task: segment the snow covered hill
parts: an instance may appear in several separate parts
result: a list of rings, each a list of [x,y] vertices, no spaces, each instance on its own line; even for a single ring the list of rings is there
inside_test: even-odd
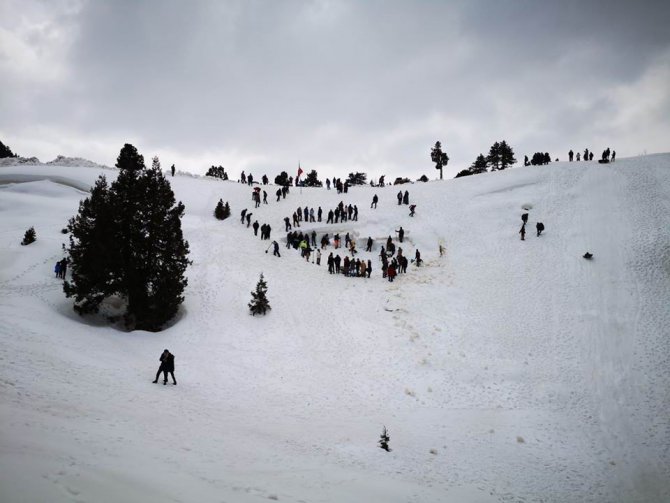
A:
[[[272,500],[284,502],[670,502],[670,154],[616,160],[616,164],[556,163],[446,181],[402,186],[418,209],[414,219],[395,201],[399,187],[356,187],[341,195],[325,189],[295,188],[278,203],[274,185],[267,186],[269,204],[254,210],[248,185],[180,175],[170,179],[178,200],[187,205],[183,224],[192,259],[185,302],[174,325],[161,333],[123,332],[97,319],[77,317],[52,270],[68,237],[61,232],[99,173],[113,179],[116,171],[79,163],[0,165],[0,502],[101,502],[254,502]],[[325,252],[319,267],[282,246],[279,259],[238,218],[243,207],[272,228],[272,238],[285,238],[283,218],[304,205],[329,211],[341,201],[359,206],[358,222],[302,224],[301,230],[350,233],[374,268],[370,279],[328,275]],[[412,258],[417,247],[426,261],[390,283],[380,276],[379,248],[401,225],[405,230],[404,254]],[[261,271],[268,282],[272,310],[266,317],[250,317],[247,306]],[[164,347],[176,355],[177,386],[152,383]],[[233,217],[220,223],[211,216],[218,199],[230,202]],[[518,239],[523,207],[531,214],[525,241]],[[384,425],[389,429],[391,453],[376,446]],[[35,226],[37,242],[20,246],[26,228]],[[367,236],[376,239],[372,254],[364,252]],[[535,222],[543,221],[546,231],[536,238]],[[374,193],[380,195],[378,209],[369,208]],[[595,255],[590,262],[581,257],[587,250]]]

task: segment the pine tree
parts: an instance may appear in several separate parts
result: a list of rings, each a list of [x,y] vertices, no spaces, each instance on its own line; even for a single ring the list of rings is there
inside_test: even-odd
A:
[[[15,157],[17,157],[17,155],[13,153],[10,147],[5,145],[0,140],[0,158]]]
[[[105,176],[101,176],[92,187],[88,198],[80,202],[78,214],[69,220],[67,228],[70,234],[70,246],[68,250],[71,260],[72,281],[63,283],[66,296],[75,298],[74,310],[81,315],[97,312],[101,302],[115,291],[110,284],[120,261],[118,244],[114,241],[119,231],[118,224],[115,220],[111,203],[111,196]]]
[[[454,178],[464,177],[465,176],[470,176],[474,174],[468,169],[464,169],[466,170],[462,170],[456,174]]]
[[[284,186],[289,185],[290,185],[290,182],[288,174],[284,171],[283,170],[280,174],[276,176],[274,181],[276,185]]]
[[[229,179],[228,175],[225,171],[225,168],[222,166],[214,166],[212,165],[208,170],[205,176],[213,177],[222,179],[223,180],[227,180]]]
[[[480,153],[479,155],[470,167],[468,171],[471,172],[468,174],[478,174],[487,172],[487,161],[485,157]]]
[[[367,173],[357,172],[355,173],[349,173],[347,181],[350,186],[357,185],[367,185]]]
[[[389,436],[386,428],[384,425],[383,430],[383,431],[380,437],[379,443],[381,448],[388,452],[392,451],[391,450],[388,444],[390,440],[390,436]]]
[[[503,170],[515,164],[517,161],[514,155],[513,149],[503,140],[500,144],[500,169]]]
[[[501,156],[500,143],[496,141],[491,147],[488,155],[486,158],[487,164],[491,169],[491,171],[495,171],[500,169],[501,160]]]
[[[117,158],[116,167],[121,170],[132,170],[137,171],[145,169],[144,159],[133,145],[129,144],[124,144],[124,146],[121,150],[119,155]]]
[[[24,237],[21,243],[22,246],[28,245],[36,241],[36,233],[34,227],[31,227],[25,232]]]
[[[443,180],[443,167],[448,164],[449,158],[446,153],[442,151],[441,142],[437,141],[435,145],[431,150],[431,160],[437,165],[435,166],[440,172],[440,179]]]
[[[305,185],[311,187],[320,187],[323,185],[321,181],[318,180],[318,174],[315,170],[311,170],[309,174],[306,176],[305,181]]]
[[[252,299],[248,306],[252,315],[261,314],[265,315],[267,310],[271,310],[267,296],[267,284],[262,273],[257,284],[255,292],[251,291]]]
[[[531,159],[530,164],[534,166],[537,165],[541,165],[545,164],[545,158],[544,154],[540,152],[535,152],[537,153],[534,153]]]
[[[214,216],[219,220],[224,220],[230,216],[230,207],[227,201],[224,206],[222,199],[220,199],[214,211]]]
[[[184,275],[188,262],[188,244],[183,238],[181,227],[184,205],[176,202],[169,183],[161,171],[158,158],[154,158],[151,169],[145,169],[143,158],[132,145],[126,144],[117,159],[117,166],[121,172],[108,190],[103,176],[92,190],[90,198],[81,203],[78,215],[70,221],[70,250],[73,274],[72,283],[66,283],[65,292],[68,297],[75,296],[75,310],[81,314],[97,311],[101,302],[110,295],[119,295],[127,301],[124,318],[127,328],[157,331],[174,316],[183,300],[183,292],[187,282]]]

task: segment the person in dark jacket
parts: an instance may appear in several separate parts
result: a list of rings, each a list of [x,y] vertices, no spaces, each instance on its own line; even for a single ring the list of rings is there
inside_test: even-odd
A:
[[[409,203],[409,192],[406,190],[404,194],[403,200],[403,204],[408,205]]]
[[[257,220],[255,220],[252,226],[254,232],[254,236],[257,236],[259,227],[260,225]]]
[[[157,383],[160,373],[163,372],[164,376],[164,380],[163,384],[166,385],[167,383],[168,373],[171,375],[174,385],[178,385],[177,384],[174,374],[175,365],[174,367],[174,356],[166,348],[161,355],[159,359],[161,363],[153,383]]]
[[[541,222],[537,222],[536,225],[537,234],[538,238],[540,236],[544,229],[544,224]]]
[[[281,257],[279,250],[279,245],[277,241],[276,240],[272,242],[273,246],[273,255],[279,257]]]
[[[398,231],[396,231],[398,234],[399,242],[402,243],[404,238],[404,231],[402,227],[402,225]]]
[[[372,208],[374,207],[376,210],[378,201],[378,196],[375,194],[373,197],[371,207]]]
[[[398,205],[402,205],[403,195],[402,191],[398,191],[400,192],[397,194]]]
[[[521,217],[524,225],[527,223],[528,219],[528,213],[523,213]]]

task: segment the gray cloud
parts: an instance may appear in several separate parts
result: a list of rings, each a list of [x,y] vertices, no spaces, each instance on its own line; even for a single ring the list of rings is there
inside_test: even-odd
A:
[[[235,1],[221,2],[141,1],[64,1],[51,3],[20,2],[24,21],[17,25],[0,24],[0,45],[11,48],[0,52],[0,84],[9,91],[0,97],[0,134],[17,152],[49,158],[59,154],[86,156],[111,165],[124,141],[133,142],[147,157],[159,153],[164,163],[177,162],[182,169],[202,172],[210,163],[223,164],[234,174],[244,169],[273,176],[283,169],[292,174],[298,162],[329,177],[360,169],[373,175],[436,176],[427,154],[436,140],[442,140],[451,158],[448,177],[467,166],[496,140],[506,139],[516,150],[518,159],[539,150],[564,158],[568,149],[616,147],[619,157],[669,149],[668,99],[670,58],[670,7],[667,2],[587,1],[547,2],[515,1],[412,2],[376,1]]]

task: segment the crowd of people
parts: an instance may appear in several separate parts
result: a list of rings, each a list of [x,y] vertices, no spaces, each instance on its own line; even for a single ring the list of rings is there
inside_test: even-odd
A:
[[[568,153],[569,162],[573,162],[573,159],[579,162],[580,160],[587,161],[592,161],[595,154],[586,147],[583,154],[583,158],[579,151],[575,154],[572,149]],[[605,150],[604,150],[601,156],[601,162],[609,163],[610,162],[615,162],[616,156],[616,151],[610,151],[609,147]]]

